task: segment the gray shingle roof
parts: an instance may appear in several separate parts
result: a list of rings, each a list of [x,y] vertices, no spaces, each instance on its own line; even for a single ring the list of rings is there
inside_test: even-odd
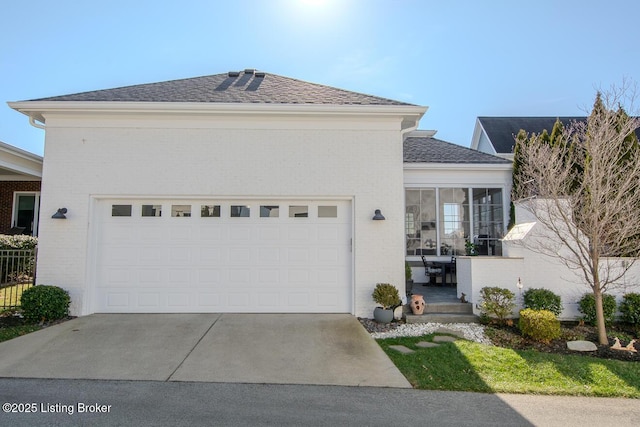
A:
[[[587,116],[566,116],[562,117],[478,117],[478,118],[497,153],[506,154],[512,153],[515,145],[515,137],[522,128],[528,133],[541,133],[546,129],[550,134],[557,119],[561,121],[565,127],[573,122],[583,122],[587,120]],[[640,140],[640,128],[636,130],[636,134]]]
[[[444,141],[430,137],[408,137],[404,139],[403,150],[403,158],[405,163],[452,163],[475,164],[510,164],[511,162],[502,158]]]
[[[399,105],[411,106],[411,104],[379,97],[358,93],[272,74],[268,74],[251,70],[234,73],[229,73],[138,85],[30,100],[33,101],[97,101],[132,102],[192,102],[215,103],[304,104],[354,105],[382,105],[386,106]]]
[[[522,128],[529,133],[541,133],[545,128],[550,134],[555,123],[558,118],[565,126],[574,121],[585,121],[586,117],[477,117],[481,124],[497,153],[506,154],[512,153],[515,145],[515,137]]]

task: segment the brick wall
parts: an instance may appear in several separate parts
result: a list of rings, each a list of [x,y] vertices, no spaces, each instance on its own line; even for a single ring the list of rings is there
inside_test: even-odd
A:
[[[0,181],[0,233],[3,233],[9,230],[12,226],[11,222],[13,209],[14,192],[40,192],[41,181]]]

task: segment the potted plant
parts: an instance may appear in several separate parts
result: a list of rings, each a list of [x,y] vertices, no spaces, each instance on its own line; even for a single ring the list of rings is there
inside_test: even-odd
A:
[[[413,282],[412,277],[412,271],[408,261],[405,261],[405,274],[406,286],[405,291],[408,298],[412,293]]]
[[[374,308],[374,318],[377,322],[384,323],[388,323],[393,320],[394,310],[402,304],[398,289],[393,285],[386,283],[378,283],[375,288],[372,294],[373,301],[382,306]]]

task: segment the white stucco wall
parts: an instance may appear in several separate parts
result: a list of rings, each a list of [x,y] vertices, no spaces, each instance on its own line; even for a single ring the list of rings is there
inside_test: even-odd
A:
[[[354,315],[371,317],[374,304],[370,295],[377,281],[395,283],[404,294],[404,219],[401,120],[399,116],[307,117],[280,115],[241,117],[215,114],[189,115],[170,113],[108,115],[75,113],[50,113],[46,115],[46,139],[43,171],[38,269],[38,283],[57,285],[69,290],[72,298],[72,315],[88,314],[86,298],[95,264],[91,233],[91,200],[95,196],[230,197],[289,197],[320,198],[343,197],[353,200],[353,245]],[[67,220],[51,220],[51,215],[60,207],[68,208]],[[371,221],[375,209],[381,209],[387,221]]]
[[[518,305],[514,314],[522,307],[521,295],[516,286],[517,278],[521,279],[523,286],[523,292],[531,288],[546,288],[561,296],[564,308],[559,317],[562,320],[574,320],[582,316],[578,309],[577,302],[585,293],[590,292],[590,287],[580,272],[571,270],[556,257],[549,256],[530,249],[519,241],[503,241],[503,257],[459,257],[457,266],[458,272],[458,294],[464,292],[472,296],[471,300],[474,304],[474,311],[479,315],[479,311],[475,306],[480,302],[479,291],[483,286],[496,286],[509,289],[516,294]],[[609,294],[614,295],[620,304],[625,293],[640,292],[640,263],[635,263],[619,283],[607,290]],[[538,223],[532,229],[531,233],[527,238],[545,238],[545,229]],[[516,216],[519,223],[535,220],[531,215],[521,209],[517,209]],[[630,260],[620,259],[603,260],[603,264],[609,261],[615,268]],[[560,246],[559,251],[568,251]]]
[[[457,257],[457,288],[458,298],[464,292],[466,296],[466,300],[472,303],[475,314],[480,314],[480,309],[476,306],[481,303],[480,290],[484,287],[498,287],[511,290],[516,296],[518,307],[521,307],[521,294],[516,285],[519,277],[522,280],[527,280],[521,278],[525,262],[524,258],[512,257],[514,258],[500,257],[473,256],[475,257]],[[513,311],[517,312],[517,308]]]
[[[536,245],[530,246],[520,241],[503,241],[503,255],[510,257],[523,257],[525,261],[522,271],[522,279],[525,290],[529,288],[543,288],[548,289],[561,296],[564,308],[559,317],[562,320],[574,320],[582,316],[578,309],[578,302],[584,294],[592,291],[583,275],[582,270],[572,270],[562,263],[559,258],[547,255],[535,250]],[[620,281],[610,286],[605,292],[614,296],[620,304],[625,293],[634,292],[640,292],[640,262],[633,265]],[[553,238],[540,223],[536,223],[526,240],[542,238],[547,234],[549,239]],[[603,259],[600,268],[605,268],[607,262],[614,271],[625,262],[630,262],[629,260],[619,259]],[[529,221],[533,218],[517,207],[516,214],[517,219]],[[558,252],[568,258],[568,249],[562,246],[558,246]]]

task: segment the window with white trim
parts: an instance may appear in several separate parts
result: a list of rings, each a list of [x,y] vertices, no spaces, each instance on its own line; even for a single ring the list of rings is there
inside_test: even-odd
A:
[[[21,233],[29,235],[37,236],[38,232],[38,223],[40,199],[40,192],[14,192],[14,199],[11,224],[13,228],[22,229]]]
[[[467,254],[467,242],[474,244],[479,255],[502,255],[501,239],[504,235],[503,189],[499,188],[479,188],[459,187],[457,188],[405,188],[405,215],[406,255],[458,256]]]

